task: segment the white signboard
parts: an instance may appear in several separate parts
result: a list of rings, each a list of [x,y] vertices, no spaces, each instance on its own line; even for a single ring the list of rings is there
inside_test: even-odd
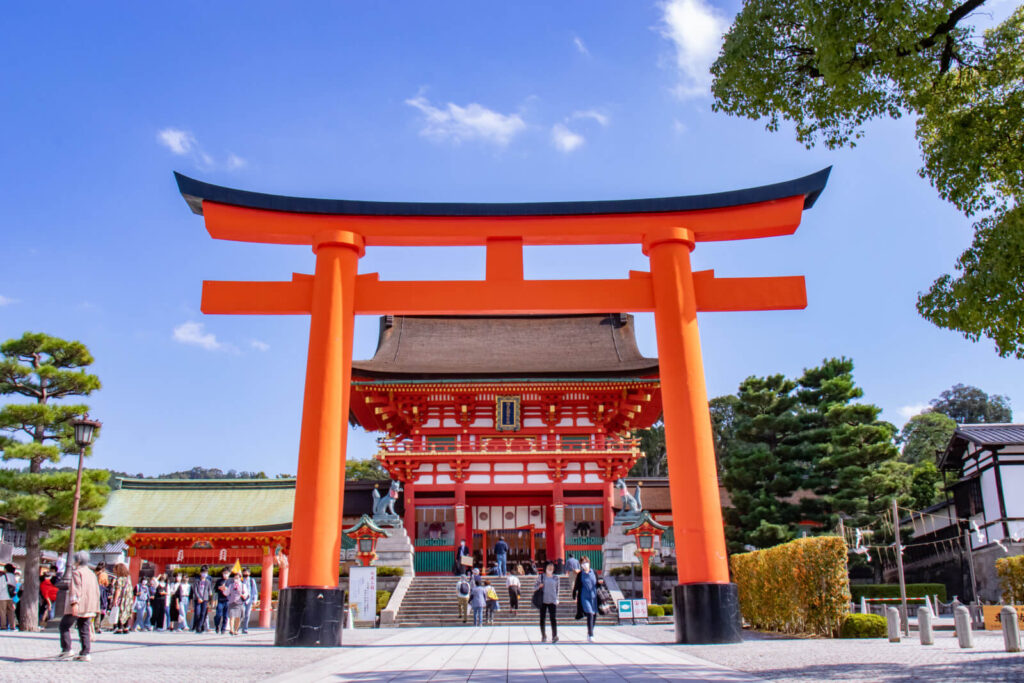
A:
[[[349,570],[349,609],[353,621],[360,622],[374,621],[376,616],[377,567],[358,567],[352,566]]]
[[[635,554],[636,548],[637,547],[635,543],[627,543],[621,548],[622,556],[622,561],[628,563],[636,563],[640,561]]]
[[[647,603],[645,599],[634,599],[632,602],[633,620],[642,620],[646,622],[648,615]]]
[[[631,620],[633,616],[632,605],[632,600],[618,600],[618,617],[620,621]]]

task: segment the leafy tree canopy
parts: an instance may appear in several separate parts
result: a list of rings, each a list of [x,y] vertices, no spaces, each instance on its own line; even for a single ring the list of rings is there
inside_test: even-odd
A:
[[[640,446],[641,456],[630,470],[629,475],[645,477],[665,476],[667,472],[667,453],[665,441],[664,426],[660,420],[649,428],[632,431],[632,437],[640,439]]]
[[[968,25],[970,16],[995,0],[747,0],[726,36],[719,58],[712,67],[715,110],[755,119],[766,118],[768,130],[778,130],[783,120],[793,123],[798,140],[810,146],[820,141],[832,148],[854,144],[871,118],[917,116],[916,136],[924,158],[920,172],[943,197],[969,216],[983,210],[992,212],[975,224],[975,242],[957,263],[958,276],[942,275],[918,301],[918,311],[933,324],[960,332],[973,341],[985,336],[994,340],[999,355],[1024,357],[1024,304],[1016,294],[1024,288],[1024,272],[1019,255],[1024,236],[1021,199],[1024,194],[1024,6],[1018,8],[1000,24],[980,35]]]
[[[939,397],[930,401],[931,411],[946,415],[958,424],[997,423],[1012,423],[1012,413],[1008,397],[1003,395],[990,395],[976,387],[957,383],[950,389],[942,392]]]
[[[345,476],[346,480],[364,480],[377,481],[389,478],[389,475],[376,459],[366,459],[364,460],[348,460],[346,463],[346,472]]]
[[[928,462],[934,463],[938,455],[946,449],[956,427],[956,422],[944,413],[928,411],[910,418],[901,431],[898,440],[902,447],[900,458],[903,462],[913,464]]]

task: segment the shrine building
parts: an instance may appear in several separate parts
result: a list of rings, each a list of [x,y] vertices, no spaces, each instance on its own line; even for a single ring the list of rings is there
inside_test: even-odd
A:
[[[460,540],[466,540],[479,566],[485,566],[499,536],[510,545],[509,563],[587,555],[598,570],[603,564],[601,546],[613,519],[614,483],[628,472],[641,453],[629,431],[650,426],[662,415],[658,360],[640,355],[631,314],[598,315],[442,316],[382,316],[375,357],[352,363],[351,419],[367,430],[383,432],[376,458],[404,490],[404,525],[414,546],[416,574],[448,573],[452,570],[454,551]]]

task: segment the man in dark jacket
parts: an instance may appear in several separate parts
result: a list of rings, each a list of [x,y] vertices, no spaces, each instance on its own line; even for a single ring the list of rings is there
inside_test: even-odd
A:
[[[213,586],[211,581],[208,576],[208,567],[203,565],[200,571],[200,575],[196,579],[192,590],[194,602],[193,610],[194,614],[192,630],[197,633],[202,633],[206,631],[208,627],[208,606],[212,596],[213,590]]]
[[[507,556],[509,552],[509,547],[503,537],[499,537],[498,541],[495,545],[494,549],[497,565],[497,571],[499,576],[505,576],[507,572]]]
[[[214,594],[217,600],[214,622],[215,631],[220,634],[226,633],[227,627],[227,613],[229,597],[230,581],[230,568],[224,567],[221,572],[221,576],[214,584]]]
[[[462,558],[465,556],[471,556],[471,552],[468,548],[465,540],[462,540],[455,553],[455,575],[468,574],[471,568],[471,565],[467,566],[462,563]]]

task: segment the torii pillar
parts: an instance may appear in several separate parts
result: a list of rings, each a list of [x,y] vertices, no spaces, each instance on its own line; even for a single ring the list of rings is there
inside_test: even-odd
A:
[[[311,321],[291,548],[294,567],[289,582],[283,566],[276,645],[339,646],[343,593],[337,588],[354,315],[497,315],[655,312],[679,581],[675,594],[676,641],[690,643],[736,642],[741,636],[736,585],[730,583],[697,319],[697,312],[799,309],[807,306],[803,277],[716,278],[713,271],[691,272],[690,253],[697,242],[760,238],[791,234],[824,188],[830,169],[823,171],[784,183],[715,194],[617,201],[522,204],[427,204],[310,199],[260,194],[207,184],[177,174],[178,188],[194,212],[205,216],[208,233],[216,239],[311,246],[316,256],[315,273],[280,282],[204,282],[202,311],[223,314],[309,314]],[[381,281],[376,273],[357,274],[357,264],[366,246],[486,246],[486,279],[481,281]],[[521,253],[525,245],[577,245],[581,244],[640,244],[650,259],[650,273],[632,272],[624,279],[582,280],[524,280]]]

